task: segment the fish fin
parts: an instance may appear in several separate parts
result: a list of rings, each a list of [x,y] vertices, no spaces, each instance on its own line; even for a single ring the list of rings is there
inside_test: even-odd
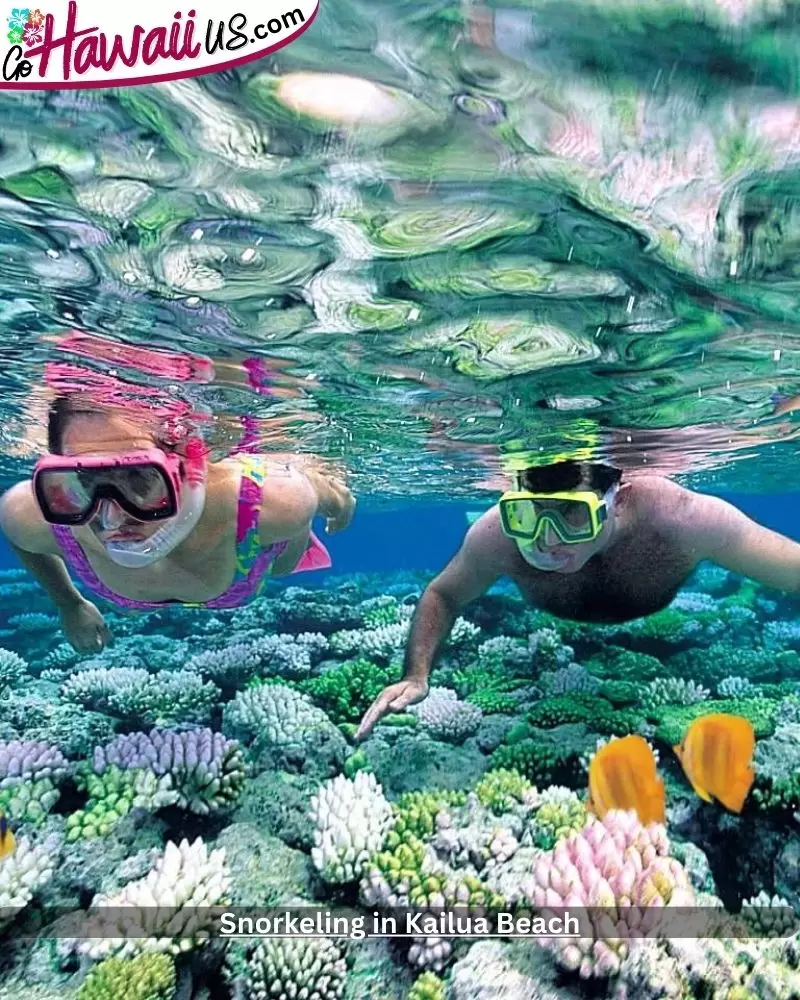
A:
[[[704,801],[710,803],[714,801],[711,795],[704,789],[698,785],[690,779],[690,782],[695,793]]]
[[[748,766],[738,773],[724,793],[717,796],[718,802],[731,812],[740,813],[754,781],[755,775],[753,768]]]
[[[683,753],[682,746],[683,745],[679,744],[672,747],[673,751],[678,759],[682,763],[683,761],[682,755]]]

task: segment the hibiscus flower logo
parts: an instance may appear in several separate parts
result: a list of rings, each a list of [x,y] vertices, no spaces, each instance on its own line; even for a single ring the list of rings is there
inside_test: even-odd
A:
[[[9,35],[13,32],[20,32],[20,38],[28,22],[31,13],[29,9],[13,8],[7,20],[8,21]]]
[[[39,9],[13,8],[7,20],[8,28],[7,38],[10,43],[15,44],[23,43],[29,47],[41,44],[43,40],[43,26],[47,15]]]
[[[29,22],[24,29],[23,39],[26,46],[31,47],[40,44],[43,40],[43,33],[41,25],[34,25]]]

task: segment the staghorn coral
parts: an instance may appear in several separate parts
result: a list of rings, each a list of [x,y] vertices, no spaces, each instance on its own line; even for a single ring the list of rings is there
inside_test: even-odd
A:
[[[104,747],[95,748],[92,759],[94,774],[102,775],[109,766],[114,765],[123,770],[148,768],[159,777],[169,775],[180,807],[202,815],[228,808],[234,804],[243,790],[246,768],[241,748],[237,740],[228,740],[222,734],[206,729],[177,732],[154,729],[149,734],[136,733],[119,737]]]
[[[178,844],[170,841],[145,877],[126,885],[116,893],[96,896],[92,903],[96,924],[93,928],[100,936],[73,942],[73,948],[95,961],[115,955],[121,958],[132,957],[141,952],[161,952],[175,955],[204,944],[215,920],[210,908],[227,905],[230,880],[223,849],[209,851],[202,839],[198,838],[191,844],[185,839]]]
[[[311,1000],[341,1000],[345,991],[347,968],[343,951],[332,938],[313,938],[309,939],[266,939],[257,946],[248,962],[245,976],[247,996],[251,1000],[297,1000],[302,997]]]
[[[173,1000],[176,988],[176,978],[174,962],[170,956],[162,953],[140,955],[132,959],[108,958],[91,969],[78,991],[76,1000]]]
[[[634,811],[612,810],[601,820],[589,816],[583,829],[559,840],[552,852],[543,856],[535,863],[533,872],[521,885],[522,896],[529,905],[539,908],[584,907],[602,908],[598,920],[591,911],[587,914],[593,933],[580,939],[551,939],[544,943],[562,967],[579,973],[582,978],[602,978],[617,972],[628,950],[629,936],[652,936],[658,933],[657,913],[664,904],[692,906],[694,896],[687,875],[679,862],[669,856],[669,843],[664,827],[659,824],[641,825]]]
[[[478,706],[467,702],[459,701],[455,691],[447,688],[431,687],[427,696],[423,701],[408,707],[408,712],[417,718],[420,728],[424,729],[432,738],[448,742],[460,743],[477,731],[482,717],[482,711]]]
[[[721,680],[717,686],[716,693],[721,698],[738,698],[754,696],[758,694],[758,690],[752,683],[749,678],[737,676],[729,676]]]
[[[343,883],[358,880],[371,855],[381,849],[386,834],[392,824],[393,815],[392,810],[373,774],[360,770],[352,780],[340,775],[322,785],[318,793],[312,797],[310,816],[314,824],[314,846],[311,853],[313,863],[326,882]]]

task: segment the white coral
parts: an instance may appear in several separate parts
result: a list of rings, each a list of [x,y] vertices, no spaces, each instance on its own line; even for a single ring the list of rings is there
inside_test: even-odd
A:
[[[259,944],[248,963],[247,977],[248,997],[252,1000],[295,1000],[299,998],[312,998],[316,1000],[340,1000],[344,993],[347,969],[342,951],[333,940],[326,938],[310,939],[268,939]]]
[[[0,863],[0,925],[13,919],[15,911],[21,910],[30,902],[37,890],[46,884],[53,876],[58,859],[60,846],[58,839],[53,837],[35,846],[28,837],[21,837],[17,840],[14,852],[5,858]]]
[[[312,797],[310,816],[315,825],[314,838],[315,844],[311,852],[313,863],[325,881],[333,883],[352,882],[359,878],[370,856],[381,849],[385,835],[392,822],[392,810],[373,774],[360,770],[352,780],[340,775],[323,784],[319,792]]]
[[[427,697],[420,703],[410,706],[408,711],[416,716],[420,727],[435,739],[453,742],[461,742],[476,732],[482,720],[482,712],[479,707],[458,699],[456,692],[449,688],[431,687]]]
[[[283,685],[266,685],[240,692],[225,708],[223,714],[223,732],[247,742],[257,738],[274,747],[302,743],[310,730],[333,727],[328,717],[303,694]]]
[[[224,849],[210,850],[200,837],[191,844],[185,839],[178,845],[168,842],[162,855],[158,857],[148,875],[125,886],[118,893],[96,896],[91,907],[97,912],[97,931],[102,930],[103,935],[78,942],[78,951],[96,961],[110,956],[129,957],[143,951],[156,951],[177,954],[196,946],[208,937],[214,922],[212,907],[227,905],[230,880]]]

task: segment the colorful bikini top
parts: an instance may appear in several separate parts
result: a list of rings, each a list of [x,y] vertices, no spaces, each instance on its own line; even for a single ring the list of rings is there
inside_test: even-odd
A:
[[[242,467],[237,516],[235,573],[232,583],[224,593],[206,602],[161,601],[151,602],[128,598],[114,592],[101,581],[91,566],[86,555],[69,527],[61,525],[50,525],[68,566],[77,580],[100,598],[127,609],[153,609],[175,604],[187,607],[205,607],[211,609],[228,609],[242,606],[260,595],[266,582],[271,565],[284,551],[289,541],[278,541],[263,547],[260,539],[259,522],[266,468],[266,456],[250,455],[237,455]],[[312,534],[308,549],[295,570],[330,567],[330,559],[324,547]],[[314,550],[315,555],[310,566],[307,558]]]

